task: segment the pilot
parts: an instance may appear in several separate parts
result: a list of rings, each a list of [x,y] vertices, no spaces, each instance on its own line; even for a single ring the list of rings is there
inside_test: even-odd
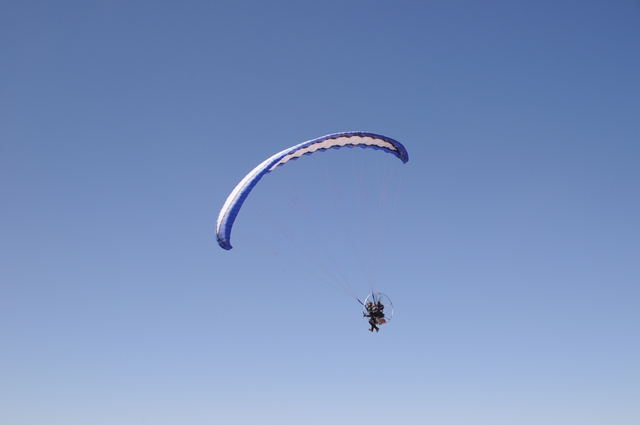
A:
[[[374,305],[370,300],[365,306],[367,312],[362,314],[365,317],[369,317],[368,323],[372,326],[368,329],[371,333],[375,329],[376,333],[379,331],[378,324],[380,319],[384,318],[383,309],[384,311],[384,305],[378,300]]]

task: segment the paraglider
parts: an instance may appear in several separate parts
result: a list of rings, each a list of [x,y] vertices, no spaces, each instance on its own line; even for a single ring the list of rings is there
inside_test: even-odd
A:
[[[379,329],[377,325],[382,325],[388,323],[391,319],[393,315],[393,306],[390,299],[384,294],[379,292],[377,293],[372,293],[367,297],[363,303],[365,310],[363,313],[363,317],[369,317],[368,323],[370,324],[369,332],[373,332],[374,330],[378,333]],[[385,313],[385,308],[387,309]]]
[[[372,149],[393,155],[403,163],[408,162],[408,154],[404,146],[399,142],[386,136],[367,132],[343,132],[328,135],[301,143],[279,152],[266,159],[253,169],[239,182],[228,196],[218,215],[216,226],[217,241],[220,247],[226,250],[232,250],[230,239],[234,223],[245,201],[255,187],[265,175],[286,164],[303,156],[334,149],[359,147],[365,149]],[[372,292],[365,300],[365,316],[369,318],[370,331],[379,331],[378,325],[382,325],[390,320],[393,310],[390,300],[384,294]]]

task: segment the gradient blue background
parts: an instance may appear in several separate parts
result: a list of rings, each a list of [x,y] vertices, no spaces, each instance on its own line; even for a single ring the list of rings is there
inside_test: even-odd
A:
[[[1,2],[0,20],[0,424],[351,424],[363,422],[410,424],[639,424],[640,412],[640,2],[628,1],[282,2]],[[317,314],[307,300],[318,288],[246,263],[246,258],[221,250],[215,242],[215,218],[228,193],[246,172],[272,153],[311,138],[348,129],[388,134],[406,144],[412,160],[402,168],[404,197],[395,234],[405,242],[390,254],[399,266],[388,272],[397,317],[377,335],[370,335],[354,301],[327,291],[326,316]],[[268,324],[255,320],[269,305]]]

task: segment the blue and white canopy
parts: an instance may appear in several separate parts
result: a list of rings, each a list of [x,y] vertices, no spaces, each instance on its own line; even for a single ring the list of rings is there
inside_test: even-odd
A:
[[[277,153],[264,161],[256,167],[243,178],[233,190],[226,200],[219,214],[216,227],[218,245],[227,250],[231,250],[230,235],[234,221],[243,203],[251,191],[264,175],[272,171],[277,167],[285,164],[289,161],[297,159],[304,155],[309,155],[315,152],[330,149],[338,149],[344,147],[356,147],[377,149],[395,155],[405,164],[408,160],[408,153],[402,144],[395,140],[385,136],[366,132],[342,132],[328,135],[301,143]]]

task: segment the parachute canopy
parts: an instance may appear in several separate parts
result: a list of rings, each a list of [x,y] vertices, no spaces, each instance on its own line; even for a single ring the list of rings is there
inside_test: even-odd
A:
[[[219,214],[216,226],[218,244],[224,249],[231,250],[230,237],[233,223],[245,200],[251,191],[264,175],[272,171],[277,167],[285,164],[291,160],[295,160],[304,155],[309,155],[318,151],[325,151],[329,149],[338,149],[344,147],[356,147],[376,149],[394,155],[404,163],[408,162],[408,153],[402,144],[395,140],[382,135],[365,132],[342,132],[328,135],[301,143],[277,153],[261,163],[245,176],[232,191],[226,200]]]

